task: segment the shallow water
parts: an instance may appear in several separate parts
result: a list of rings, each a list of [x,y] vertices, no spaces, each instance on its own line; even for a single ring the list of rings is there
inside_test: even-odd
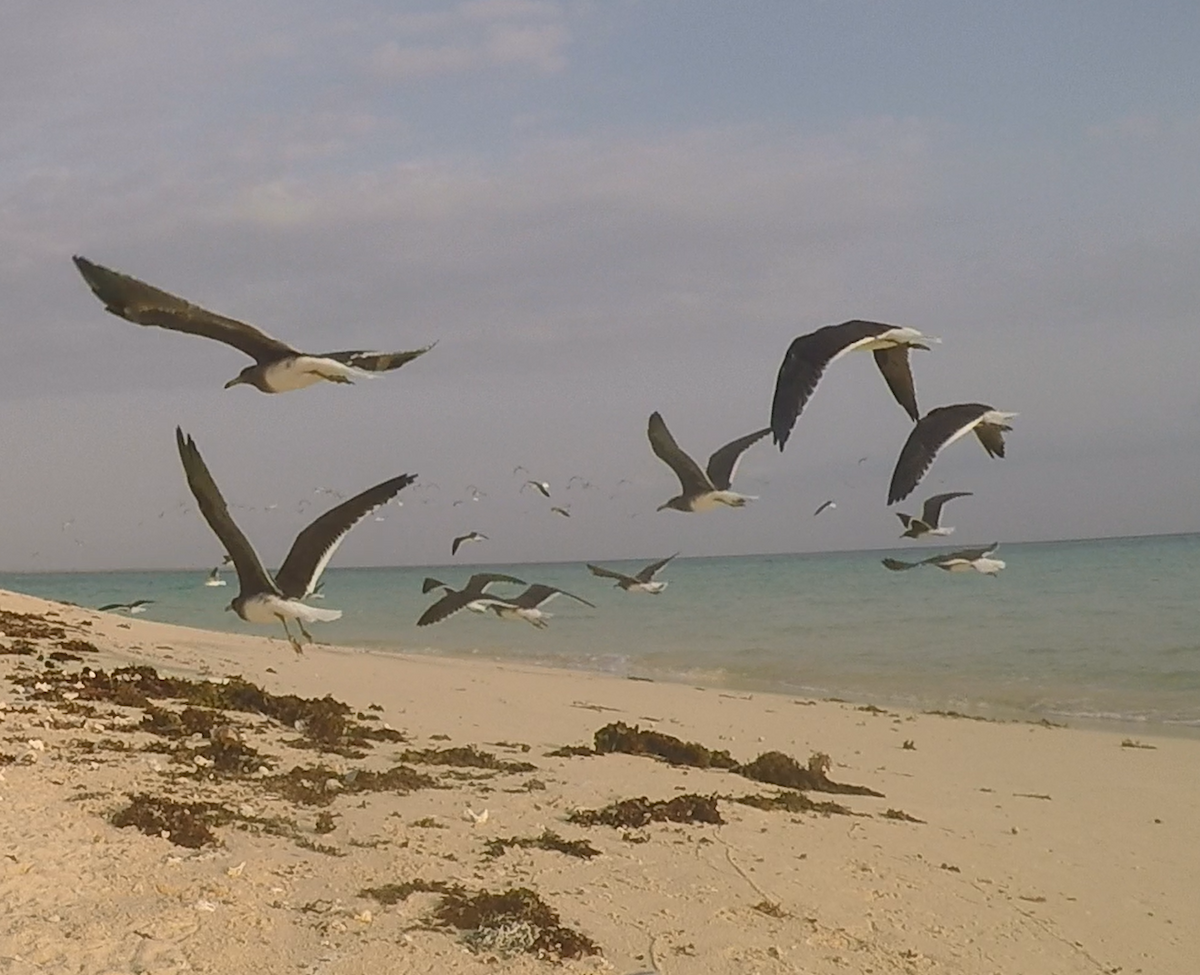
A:
[[[987,715],[1088,723],[1121,721],[1176,733],[1200,734],[1200,534],[1006,545],[998,553],[1009,565],[997,578],[925,568],[894,574],[880,566],[881,551],[674,560],[660,576],[671,584],[660,596],[628,595],[575,563],[491,566],[487,569],[565,588],[597,604],[595,611],[562,596],[548,606],[554,617],[548,630],[464,612],[432,627],[418,629],[414,622],[432,598],[420,594],[421,581],[430,573],[456,586],[480,566],[331,569],[326,573],[325,606],[344,610],[342,621],[311,626],[317,639],[372,648],[522,660],[666,679]],[[156,600],[143,618],[214,629],[282,635],[241,621],[223,609],[237,589],[235,575],[224,588],[205,588],[206,570],[191,571],[0,575],[0,587],[89,606],[143,598]],[[960,543],[885,553],[912,559],[966,545]],[[631,573],[644,562],[605,563]]]

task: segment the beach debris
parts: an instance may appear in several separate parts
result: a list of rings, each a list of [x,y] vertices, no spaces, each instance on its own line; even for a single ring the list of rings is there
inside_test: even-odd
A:
[[[768,900],[764,900],[756,904],[751,905],[751,909],[768,916],[779,919],[783,919],[791,916],[790,913],[783,909],[781,905],[776,902]]]
[[[577,810],[568,816],[567,821],[582,826],[606,825],[616,828],[639,828],[651,822],[701,823],[721,825],[725,822],[718,809],[716,795],[683,794],[668,800],[652,801],[645,797],[621,800],[597,810]]]
[[[916,748],[914,740],[907,739],[902,742],[902,750],[916,750]]]
[[[404,794],[420,789],[436,787],[437,783],[433,778],[403,765],[398,765],[384,771],[352,770],[355,774],[340,774],[334,769],[324,766],[307,767],[295,766],[289,772],[266,777],[258,780],[266,790],[290,801],[305,805],[325,806],[331,804],[337,795],[364,792],[394,792]],[[331,780],[339,784],[333,790],[327,786]]]
[[[715,751],[695,742],[686,742],[673,736],[651,730],[642,731],[638,725],[631,726],[619,721],[606,725],[594,733],[594,751],[598,754],[617,752],[634,755],[646,755],[663,759],[671,764],[702,768],[735,769],[738,764],[726,750]]]
[[[181,802],[163,797],[140,793],[130,796],[129,804],[112,815],[110,822],[118,828],[135,827],[148,836],[160,836],[179,846],[196,849],[219,842],[211,827],[225,825],[235,818],[234,814],[221,803],[211,802]]]
[[[775,793],[771,795],[758,794],[735,796],[722,796],[722,800],[735,802],[765,811],[814,812],[825,814],[853,815],[852,811],[842,804],[831,801],[816,802],[810,799],[801,791]]]
[[[243,874],[247,861],[244,860],[235,866],[227,868],[226,873],[230,878],[238,878]]]
[[[537,767],[529,762],[511,762],[505,761],[490,753],[482,751],[472,745],[439,749],[405,750],[397,756],[399,761],[414,764],[479,768],[509,773],[518,773],[536,771]]]
[[[802,766],[792,757],[777,751],[763,753],[748,765],[740,765],[732,770],[737,774],[757,781],[790,788],[838,794],[847,794],[883,797],[883,794],[867,787],[834,782],[827,777],[826,772],[830,764],[829,756],[818,752],[811,755],[806,767]]]
[[[389,906],[405,900],[414,893],[436,893],[442,896],[430,919],[435,926],[459,930],[464,942],[475,952],[491,951],[501,955],[527,953],[541,958],[574,959],[600,954],[600,947],[588,937],[563,925],[558,914],[533,891],[527,888],[515,888],[496,893],[483,890],[472,893],[460,885],[445,882],[417,879],[360,890],[359,895]]]
[[[893,808],[889,808],[884,813],[880,814],[883,818],[907,822],[918,823],[925,823],[926,821],[912,816],[901,810]]]
[[[1157,746],[1132,739],[1127,738],[1122,740],[1120,747],[1125,748],[1155,750]]]
[[[458,929],[464,942],[476,952],[492,951],[503,956],[525,953],[544,958],[575,959],[600,953],[600,946],[586,936],[563,925],[558,914],[533,891],[527,888],[515,888],[497,893],[482,890],[472,894],[460,887],[452,887],[444,896],[432,916],[434,923]]]
[[[481,825],[487,822],[490,813],[486,807],[480,812],[476,812],[468,805],[464,810],[463,816],[464,820],[471,823],[476,826]]]
[[[600,851],[596,849],[586,840],[567,840],[548,828],[536,837],[524,837],[498,838],[487,841],[484,848],[484,855],[493,858],[501,856],[507,849],[514,848],[529,849],[531,848],[559,852],[569,856],[585,859],[600,855]]]

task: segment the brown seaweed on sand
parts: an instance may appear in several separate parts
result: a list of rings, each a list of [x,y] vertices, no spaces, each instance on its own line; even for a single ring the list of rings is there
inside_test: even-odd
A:
[[[559,852],[571,856],[587,859],[600,855],[600,851],[596,849],[586,840],[567,840],[551,830],[545,829],[538,837],[495,838],[485,843],[484,854],[489,857],[500,857],[508,848],[537,849]]]
[[[727,751],[715,751],[695,742],[685,742],[679,738],[652,730],[643,731],[637,725],[631,726],[619,721],[608,724],[594,733],[594,751],[599,754],[616,752],[634,755],[645,755],[660,758],[671,764],[702,768],[733,769],[738,764]]]
[[[664,822],[721,824],[725,822],[717,807],[717,796],[704,796],[693,794],[683,794],[668,800],[651,801],[644,797],[622,800],[597,810],[579,810],[568,816],[568,822],[584,826],[605,825],[617,828],[639,828],[651,822]]]

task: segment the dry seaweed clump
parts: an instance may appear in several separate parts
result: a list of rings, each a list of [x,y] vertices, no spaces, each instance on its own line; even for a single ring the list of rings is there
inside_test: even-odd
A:
[[[487,857],[498,857],[510,848],[533,848],[558,852],[571,856],[587,859],[600,855],[600,851],[585,840],[567,840],[547,828],[538,837],[527,837],[499,838],[488,841],[483,849]]]
[[[785,792],[772,795],[747,795],[722,797],[731,801],[765,811],[808,812],[815,812],[828,815],[835,814],[850,815],[851,811],[848,807],[832,801],[816,802],[810,799],[801,792]]]
[[[359,891],[359,896],[372,898],[381,904],[388,906],[394,905],[408,898],[411,894],[419,892],[428,892],[445,893],[452,889],[450,885],[442,881],[425,881],[418,879],[401,883],[387,884],[372,888],[365,888]]]
[[[594,734],[594,751],[600,754],[614,752],[636,755],[648,755],[661,758],[671,764],[703,768],[735,769],[738,764],[727,751],[716,751],[694,742],[686,742],[676,737],[651,730],[643,731],[636,725],[631,727],[620,721],[604,726]]]
[[[622,800],[597,810],[579,810],[568,816],[568,821],[583,826],[604,825],[620,828],[638,828],[652,822],[702,823],[719,825],[725,823],[717,807],[717,796],[703,796],[695,794],[684,794],[669,800],[650,801],[645,797]]]
[[[180,846],[195,849],[219,842],[211,827],[225,825],[234,820],[235,815],[222,804],[213,802],[180,802],[163,797],[140,793],[130,797],[130,804],[112,815],[110,822],[118,828],[134,826],[146,835],[163,837]]]
[[[435,923],[458,929],[464,942],[477,952],[490,951],[502,955],[525,953],[544,958],[575,959],[600,953],[600,947],[588,937],[563,925],[558,914],[533,891],[527,888],[514,888],[496,894],[485,890],[472,894],[460,887],[453,887],[445,893],[433,916]]]
[[[506,762],[487,752],[481,751],[473,745],[440,749],[406,750],[398,756],[399,761],[419,764],[479,768],[514,773],[536,771],[536,766],[527,762]]]
[[[45,639],[65,640],[67,634],[65,628],[59,624],[51,622],[44,617],[36,614],[28,614],[5,610],[0,610],[0,633],[10,637],[30,640]]]
[[[881,793],[867,787],[834,782],[827,777],[826,772],[830,764],[828,756],[821,753],[815,753],[810,757],[807,767],[802,766],[792,757],[777,751],[763,753],[750,764],[738,766],[735,770],[738,774],[756,781],[790,788],[840,794],[864,795],[882,797]]]
[[[295,803],[320,806],[329,805],[337,795],[362,792],[386,792],[406,793],[418,789],[436,787],[436,779],[401,765],[379,772],[360,769],[354,769],[344,774],[326,766],[306,767],[294,766],[289,772],[267,777],[260,780],[264,789]]]

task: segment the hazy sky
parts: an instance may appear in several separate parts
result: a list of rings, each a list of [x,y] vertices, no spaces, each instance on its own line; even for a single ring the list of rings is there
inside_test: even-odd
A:
[[[901,525],[885,504],[888,477],[910,425],[864,352],[833,364],[781,455],[766,440],[746,454],[735,487],[762,497],[744,510],[691,515],[653,510],[678,490],[673,474],[649,452],[645,420],[656,409],[699,461],[724,442],[767,424],[776,369],[794,336],[853,317],[910,325],[944,341],[913,359],[920,408],[974,400],[1019,413],[1005,460],[989,460],[973,439],[949,448],[903,511],[937,489],[975,491],[946,510],[963,543],[1200,529],[1200,66],[1200,7],[1192,0],[1154,3],[764,2],[746,5],[710,0],[474,0],[458,3],[106,0],[68,4],[7,0],[0,12],[0,569],[85,569],[215,564],[220,550],[188,495],[173,440],[177,423],[194,437],[239,520],[270,566],[335,490],[350,494],[402,471],[421,476],[381,522],[366,521],[345,541],[337,565],[448,562],[450,537],[475,528],[492,540],[463,550],[461,560],[595,559],[880,547],[895,543]],[[310,350],[437,348],[399,371],[352,387],[325,385],[276,397],[222,385],[249,361],[215,342],[126,323],[104,312],[69,262],[73,252],[132,274]],[[550,483],[569,520],[521,485],[517,464]]]

